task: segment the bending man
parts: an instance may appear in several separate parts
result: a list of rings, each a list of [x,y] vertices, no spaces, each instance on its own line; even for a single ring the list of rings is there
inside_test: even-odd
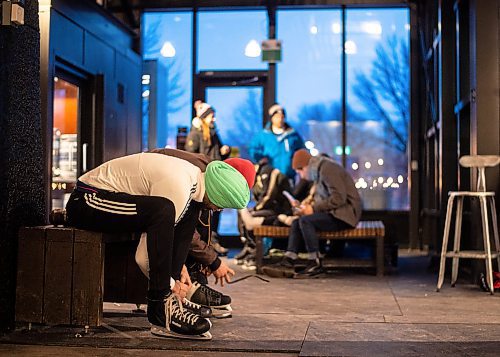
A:
[[[248,185],[243,176],[231,166],[219,161],[215,161],[209,164],[205,173],[194,165],[184,160],[159,154],[147,153],[140,153],[112,160],[105,163],[80,177],[66,207],[69,224],[78,228],[109,233],[132,232],[146,232],[150,271],[150,284],[148,294],[148,320],[152,325],[151,332],[157,335],[182,338],[207,339],[211,338],[209,321],[183,309],[179,297],[183,285],[181,281],[181,269],[187,255],[201,208],[217,210],[224,208],[242,208],[247,205],[250,197]],[[174,289],[170,289],[170,276],[175,280]]]

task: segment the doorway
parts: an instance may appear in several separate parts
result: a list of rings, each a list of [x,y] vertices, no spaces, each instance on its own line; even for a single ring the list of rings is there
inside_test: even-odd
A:
[[[198,77],[200,90],[197,98],[209,104],[215,109],[216,125],[222,143],[231,147],[231,156],[249,159],[248,149],[252,137],[262,130],[264,122],[264,109],[267,105],[266,94],[267,72],[256,71],[258,72],[202,72]],[[238,236],[237,213],[236,209],[226,209],[222,212],[217,233],[224,236]]]
[[[75,186],[78,177],[94,167],[98,162],[97,158],[101,150],[103,140],[96,140],[102,132],[102,121],[101,117],[97,98],[102,98],[102,76],[91,77],[61,65],[57,67],[53,79],[53,104],[51,170],[51,185],[50,195],[51,209],[64,208],[69,197]]]

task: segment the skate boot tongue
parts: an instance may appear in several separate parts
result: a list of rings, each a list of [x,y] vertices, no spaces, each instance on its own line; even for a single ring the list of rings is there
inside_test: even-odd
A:
[[[166,326],[168,329],[172,325],[176,326],[175,320],[180,320],[178,321],[184,322],[190,325],[194,325],[199,320],[200,316],[184,308],[181,299],[176,295],[172,293],[165,298],[165,313],[167,317],[167,321]]]

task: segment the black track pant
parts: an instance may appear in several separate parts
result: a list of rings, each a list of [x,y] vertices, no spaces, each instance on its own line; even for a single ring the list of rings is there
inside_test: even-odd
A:
[[[80,183],[71,196],[66,206],[68,223],[77,228],[108,233],[147,232],[147,246],[150,269],[150,290],[170,290],[170,278],[179,279],[182,266],[186,259],[201,207],[201,203],[191,201],[189,208],[179,223],[175,227],[175,208],[173,203],[166,198],[154,196],[143,196],[99,190]]]

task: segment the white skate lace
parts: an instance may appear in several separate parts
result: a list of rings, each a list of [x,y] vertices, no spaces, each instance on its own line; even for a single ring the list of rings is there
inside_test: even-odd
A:
[[[182,303],[180,298],[174,294],[170,294],[165,300],[165,305],[164,303],[165,308],[166,322],[166,328],[170,331],[170,324],[173,317],[177,318],[179,320],[187,323],[193,325],[198,320],[199,316],[190,312],[184,310]]]
[[[201,309],[202,306],[199,304],[193,302],[185,298],[183,301],[183,305],[189,307],[189,308],[198,310]]]

